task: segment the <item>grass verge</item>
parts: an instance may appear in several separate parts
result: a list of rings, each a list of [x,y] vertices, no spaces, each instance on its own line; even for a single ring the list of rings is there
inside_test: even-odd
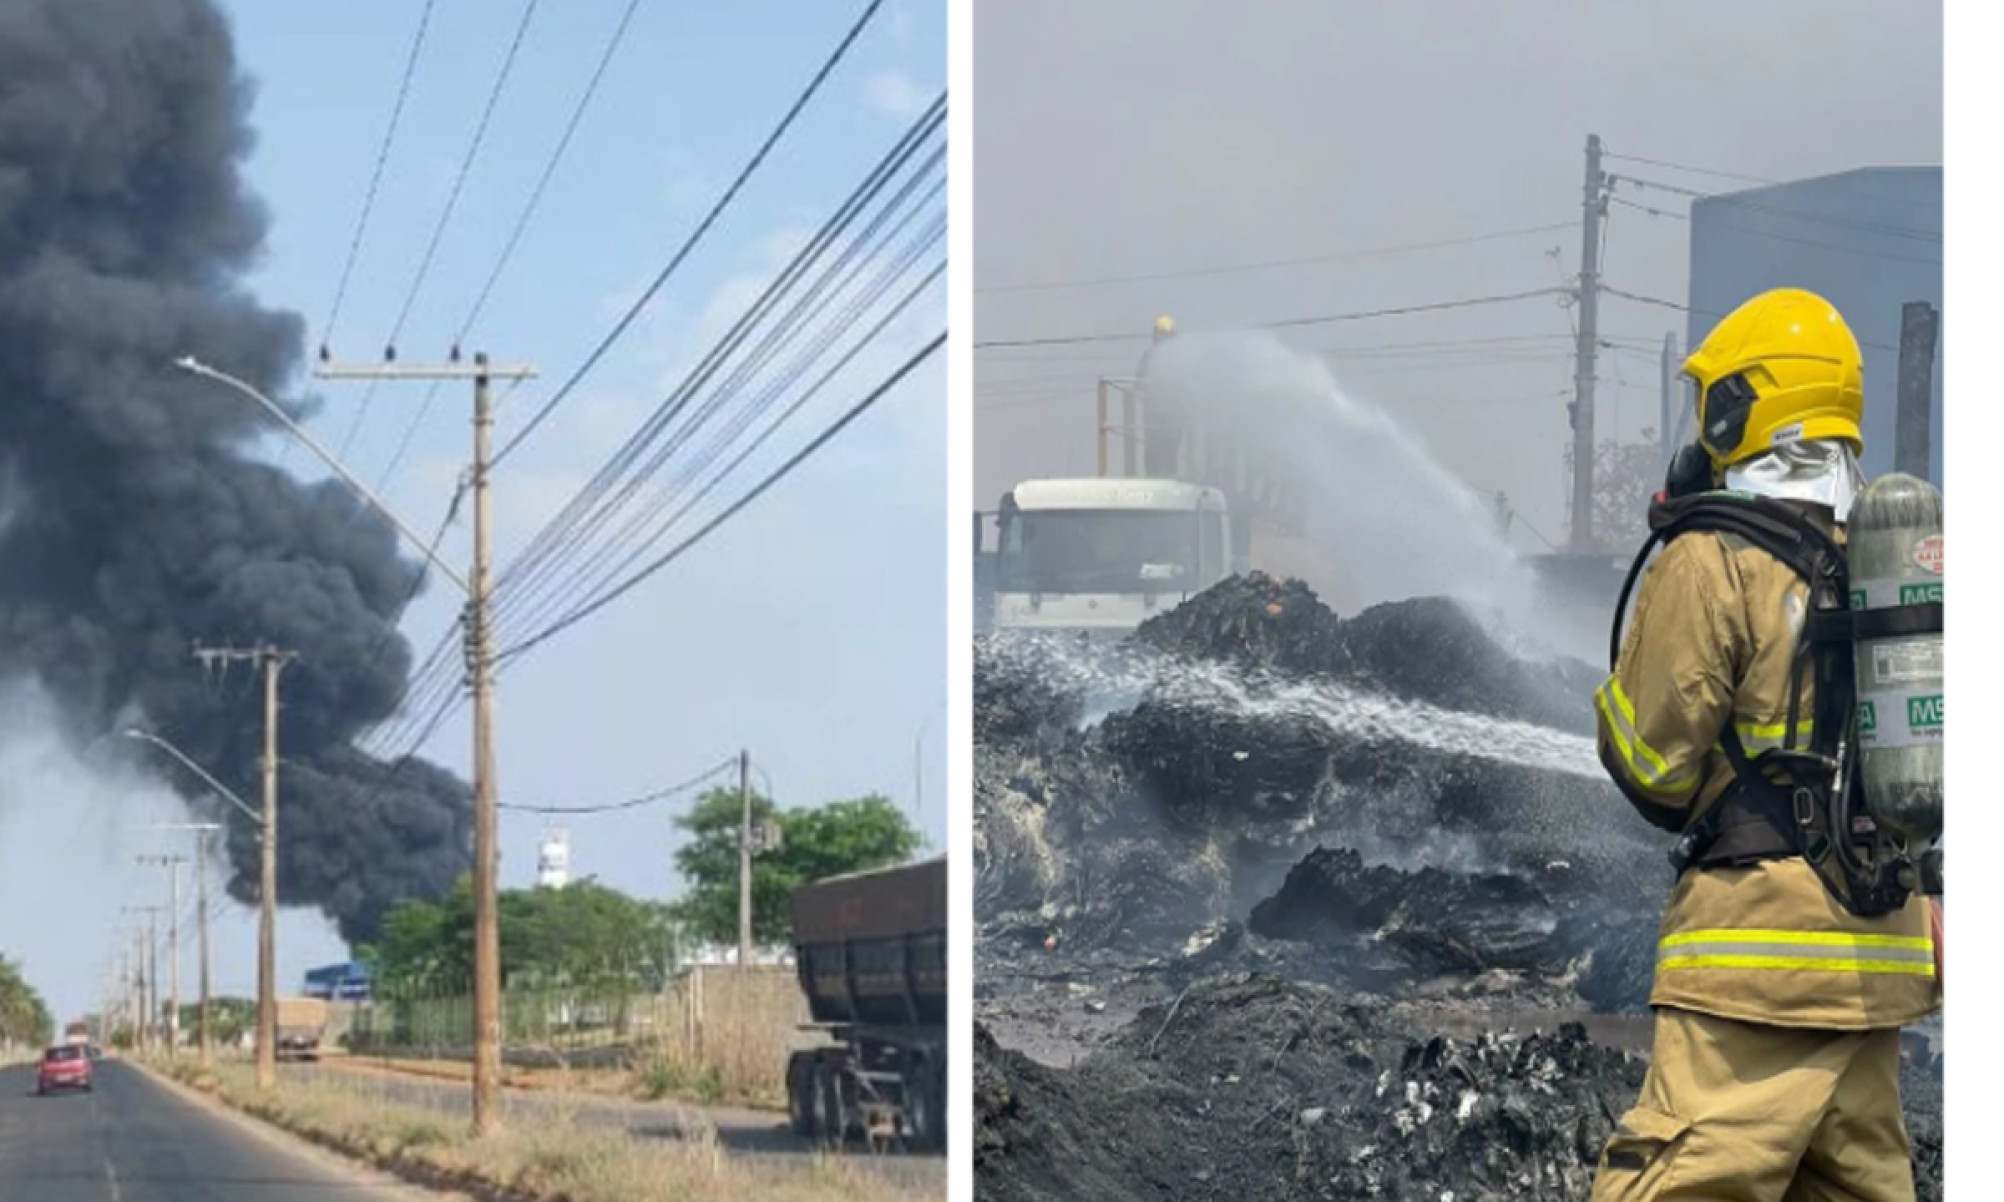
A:
[[[364,1079],[322,1074],[307,1082],[281,1079],[270,1092],[257,1091],[250,1065],[223,1062],[206,1071],[187,1061],[150,1063],[152,1069],[291,1133],[429,1188],[460,1190],[507,1202],[708,1202],[750,1198],[787,1202],[913,1202],[933,1195],[892,1182],[832,1155],[738,1158],[719,1146],[712,1133],[695,1132],[678,1139],[638,1138],[616,1129],[584,1126],[561,1114],[476,1139],[461,1117],[386,1099]]]

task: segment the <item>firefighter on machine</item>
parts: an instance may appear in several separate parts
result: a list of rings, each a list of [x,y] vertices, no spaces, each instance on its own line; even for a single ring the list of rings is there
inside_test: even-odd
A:
[[[1654,1051],[1640,1095],[1604,1146],[1592,1191],[1596,1202],[1910,1202],[1915,1197],[1899,1090],[1900,1028],[1937,1010],[1940,1000],[1941,913],[1932,888],[1860,879],[1830,847],[1838,836],[1821,810],[1831,791],[1811,785],[1840,731],[1816,732],[1813,661],[1804,625],[1815,604],[1804,566],[1789,559],[1804,547],[1841,548],[1845,519],[1862,487],[1863,361],[1856,338],[1831,303],[1807,291],[1783,288],[1757,296],[1720,321],[1682,367],[1695,392],[1698,443],[1681,454],[1651,526],[1678,493],[1703,494],[1714,521],[1690,520],[1674,531],[1644,575],[1611,675],[1595,694],[1600,758],[1625,796],[1650,823],[1682,837],[1672,858],[1678,874],[1661,923],[1653,988]]]

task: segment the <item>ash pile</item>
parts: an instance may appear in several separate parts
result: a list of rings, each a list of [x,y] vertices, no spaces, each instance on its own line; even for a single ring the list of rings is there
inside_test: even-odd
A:
[[[1455,1039],[1394,1018],[1385,1007],[1329,989],[1258,974],[1233,974],[1196,982],[1169,1004],[1144,1010],[1109,1043],[1072,1070],[1046,1068],[976,1032],[975,1147],[976,1195],[989,1202],[1066,1197],[1154,1201],[1204,1198],[1453,1199],[1457,1202],[1585,1202],[1601,1145],[1639,1087],[1646,1066],[1639,1056],[1595,1044],[1577,1024],[1546,1033],[1490,1033]],[[1938,1060],[1903,1070],[1919,1199],[1941,1199],[1941,1085]]]
[[[1590,696],[1600,674],[1581,662],[1531,657],[1508,648],[1457,603],[1436,597],[1381,605],[1344,620],[1325,608],[1305,585],[1256,574],[1232,578],[1147,623],[1113,648],[998,631],[976,647],[976,886],[985,958],[1022,968],[1110,959],[1162,973],[1168,983],[1227,966],[1372,991],[1496,989],[1605,1010],[1639,1010],[1646,1000],[1657,916],[1671,880],[1661,841],[1611,789],[1593,756]]]

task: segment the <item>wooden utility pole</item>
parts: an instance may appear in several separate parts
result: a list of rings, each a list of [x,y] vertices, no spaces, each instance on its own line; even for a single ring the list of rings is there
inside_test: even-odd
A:
[[[258,938],[258,991],[256,1025],[255,1078],[258,1090],[275,1088],[277,1021],[275,983],[275,911],[277,891],[276,848],[278,745],[278,686],[281,671],[297,654],[268,645],[251,648],[197,648],[194,655],[208,666],[238,661],[250,662],[262,669],[264,688],[264,725],[261,770],[262,781],[260,903]]]
[[[740,970],[748,969],[751,962],[752,940],[752,811],[749,784],[749,751],[741,750],[739,758],[740,778],[741,821],[739,836],[738,965]]]
[[[469,476],[474,508],[473,567],[465,579],[454,577],[468,595],[463,631],[468,685],[473,706],[474,926],[472,1122],[475,1134],[486,1134],[498,1128],[501,1043],[498,901],[497,791],[493,707],[495,653],[491,623],[492,507],[490,489],[493,379],[521,380],[536,376],[529,366],[494,367],[484,353],[476,353],[471,366],[456,361],[441,365],[408,365],[389,362],[365,365],[325,364],[315,371],[316,377],[332,379],[417,380],[471,379],[473,383],[473,462]]]
[[[170,1000],[166,1023],[169,1055],[178,1055],[180,1045],[179,1020],[180,1011],[178,922],[179,918],[178,885],[180,866],[187,862],[187,857],[178,855],[139,855],[136,861],[142,865],[166,867],[169,875],[169,898],[167,910],[169,922]]]
[[[1572,410],[1573,447],[1570,546],[1576,553],[1594,549],[1592,522],[1595,440],[1595,379],[1597,371],[1600,225],[1605,213],[1605,177],[1601,167],[1602,146],[1597,134],[1587,136],[1583,202],[1581,267],[1576,295],[1578,313],[1575,394]]]

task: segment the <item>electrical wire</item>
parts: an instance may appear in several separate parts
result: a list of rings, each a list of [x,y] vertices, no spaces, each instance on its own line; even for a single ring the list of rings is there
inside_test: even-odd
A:
[[[944,344],[947,334],[943,330],[816,437],[737,500],[680,543],[615,586],[501,653],[500,661],[515,659],[605,607],[674,561],[792,471],[869,408]]]
[[[640,0],[629,0],[565,126],[511,231],[495,264],[488,275],[455,336],[455,345],[462,344],[484,307],[522,238],[607,71],[614,56],[625,37]]]
[[[699,774],[681,782],[618,802],[599,805],[573,806],[548,805],[544,806],[496,802],[497,809],[551,815],[576,815],[605,813],[632,809],[666,800],[691,791],[737,766],[737,756],[733,755]]]
[[[364,235],[377,195],[397,129],[404,109],[433,9],[435,0],[425,0],[390,116],[377,156],[358,219],[322,332],[320,351],[322,359],[328,358],[328,346],[332,339],[354,266],[358,258]]]
[[[550,561],[588,537],[660,467],[660,453],[615,493],[614,483],[632,467],[733,353],[743,346],[754,326],[778,305],[780,297],[800,279],[944,123],[946,94],[942,93],[912,125],[683,380],[616,453],[534,537],[502,574],[497,587],[503,594],[503,610],[548,573]],[[787,332],[784,318],[779,328],[767,334],[748,363],[768,353]]]
[[[1705,317],[1722,318],[1728,314],[1710,310],[1696,308],[1680,303],[1630,292],[1604,284],[1600,286],[1603,292],[1637,303],[1647,304]],[[1859,339],[1861,346],[1898,353],[1900,347]]]
[[[1570,291],[1564,288],[1550,287],[1512,293],[1352,312],[1288,318],[1259,323],[1256,328],[1267,329],[1294,328],[1307,326],[1449,310],[1517,301],[1539,297],[1566,294]],[[975,341],[974,348],[1017,347],[1134,340],[1152,337],[1148,332],[1134,332]]]
[[[456,210],[457,204],[490,125],[493,114],[516,61],[539,0],[526,0],[513,35],[448,194],[386,340],[385,357],[394,359],[396,345],[434,261],[438,248]],[[355,438],[364,424],[379,382],[373,378],[367,387],[336,457],[345,459]]]
[[[1864,221],[1756,201],[1735,193],[1709,193],[1627,175],[1618,176],[1610,174],[1608,178],[1610,186],[1624,182],[1644,188],[1652,188],[1695,199],[1709,200],[1746,209],[1812,221],[1892,238],[1900,238],[1939,244],[1943,240],[1940,231],[1873,221]]]
[[[1719,228],[1746,235],[1872,258],[1930,266],[1939,266],[1942,261],[1939,257],[1910,256],[1854,245],[1817,240],[1735,224],[1722,224]],[[1688,215],[1662,209],[1614,196],[1611,200],[1616,204],[1641,211],[1652,216],[1688,222]]]
[[[1280,267],[1349,261],[1470,245],[1574,228],[1573,223],[1566,222],[1504,230],[1485,234],[1373,248],[1331,252],[1317,255],[1274,259],[1218,266],[1074,280],[1008,284],[975,288],[976,294],[1001,294],[1092,287],[1106,285],[1214,276],[1263,270]]]
[[[871,0],[800,94],[700,222],[646,288],[568,378],[496,454],[491,464],[498,466],[573,392],[579,382],[591,371],[677,269],[729,205],[836,67],[882,4],[882,0]]]
[[[859,321],[864,311],[877,300],[933,246],[945,237],[945,219],[943,213],[869,283],[794,361],[752,399],[714,444],[714,449],[682,473],[683,484],[708,466],[729,442],[736,438],[823,354]],[[655,455],[607,506],[601,508],[574,542],[609,520],[612,511],[624,505],[696,432],[742,389],[750,374],[766,364],[804,325],[807,306],[817,301],[827,284],[826,276],[783,317],[777,327]],[[892,320],[944,269],[937,268],[913,289],[753,443],[763,442]],[[674,498],[674,484],[634,517],[575,574],[574,581],[611,554],[641,526],[659,515]],[[898,222],[834,289],[837,293],[923,208],[924,201]],[[832,266],[837,271],[892,209],[887,209]],[[511,576],[509,605],[535,585],[537,573],[516,583]],[[943,190],[943,179],[926,195],[927,202]],[[649,542],[660,537],[664,527]]]
[[[1617,153],[1603,149],[1602,158],[1607,159],[1642,163],[1648,165],[1664,167],[1691,173],[1764,185],[1772,185],[1780,182],[1773,179],[1688,165],[1647,157]]]

